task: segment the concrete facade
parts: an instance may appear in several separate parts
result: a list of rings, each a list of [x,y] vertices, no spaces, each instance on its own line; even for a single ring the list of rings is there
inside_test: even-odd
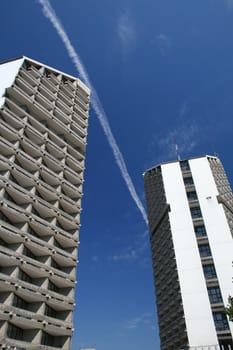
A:
[[[219,346],[232,347],[233,324],[229,323],[224,313],[224,307],[227,303],[228,295],[233,295],[232,275],[233,245],[232,235],[233,231],[233,196],[225,173],[220,161],[217,157],[205,156],[182,161],[178,161],[161,164],[147,171],[144,175],[150,233],[153,265],[161,345],[161,350],[172,350],[184,348],[218,347]]]
[[[76,268],[78,261],[78,249],[82,192],[90,94],[89,89],[78,79],[63,73],[26,57],[20,58],[0,64],[0,96],[1,100],[0,121],[0,342],[1,348],[40,350],[70,349],[71,337],[73,329],[72,316],[75,305],[74,300],[74,290],[76,283]]]

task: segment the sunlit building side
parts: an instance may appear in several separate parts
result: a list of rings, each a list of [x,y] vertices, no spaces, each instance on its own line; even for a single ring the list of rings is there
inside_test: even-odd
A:
[[[76,283],[76,270],[78,255],[81,204],[90,94],[89,90],[80,80],[26,57],[19,58],[0,64],[0,236],[0,340],[1,348],[13,349],[48,350],[58,349],[69,350],[73,329],[72,316],[75,305],[74,290]]]

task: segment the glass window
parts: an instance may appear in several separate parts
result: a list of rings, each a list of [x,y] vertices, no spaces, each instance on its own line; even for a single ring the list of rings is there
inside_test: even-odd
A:
[[[189,171],[190,169],[189,164],[187,160],[183,161],[181,161],[180,164],[181,170],[185,171]]]
[[[198,199],[196,191],[189,191],[191,192],[187,192],[187,196],[189,201],[196,200]]]
[[[195,207],[190,209],[192,218],[198,218],[202,217],[202,215],[200,207]]]
[[[48,289],[55,292],[59,293],[59,291],[60,289],[54,284],[50,281],[49,280],[49,284]]]
[[[14,295],[13,304],[13,306],[23,309],[28,309],[28,304],[25,300],[21,298],[16,295]]]
[[[9,246],[5,241],[0,238],[0,246],[8,247]]]
[[[34,237],[39,237],[40,239],[40,236],[29,226],[28,230],[28,234],[29,232],[30,234],[36,236]]]
[[[25,254],[28,258],[29,257],[33,259],[36,259],[35,255],[25,246],[24,247],[24,251],[23,249],[24,256]]]
[[[23,281],[27,282],[32,283],[32,278],[23,271],[21,270],[19,270],[19,279],[21,279]]]
[[[11,224],[10,220],[0,211],[0,220],[1,220],[7,223]]]
[[[221,293],[219,287],[211,287],[213,288],[208,288],[208,292],[211,305],[212,304],[220,303],[222,302],[222,298]]]
[[[54,340],[55,338],[51,335],[45,332],[43,332],[42,335],[42,342],[41,342],[43,345],[47,345],[51,346],[55,345],[54,342],[55,344]]]
[[[216,329],[217,331],[221,331],[229,329],[229,327],[227,319],[225,314],[223,313],[214,313],[213,315]]]
[[[8,327],[7,332],[8,337],[11,338],[21,340],[23,339],[23,329],[20,328],[10,323],[9,323]]]
[[[184,184],[186,185],[190,185],[194,184],[193,181],[192,177],[188,177],[184,178]]]
[[[57,313],[56,312],[53,308],[49,307],[46,303],[45,311],[45,315],[55,318],[57,317]]]
[[[204,265],[203,268],[204,274],[206,279],[210,279],[218,277],[216,275],[216,271],[214,265],[212,264],[208,265]]]
[[[211,252],[209,244],[204,244],[206,245],[201,245],[197,248],[199,248],[200,256],[203,257],[211,256]]]
[[[206,236],[206,232],[205,227],[204,225],[198,225],[200,226],[195,226],[194,228],[196,236]]]
[[[51,266],[59,270],[61,270],[61,266],[53,259],[52,258],[51,265]]]

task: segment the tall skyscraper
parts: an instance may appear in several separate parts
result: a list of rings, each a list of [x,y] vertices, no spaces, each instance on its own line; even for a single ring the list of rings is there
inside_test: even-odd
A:
[[[76,270],[78,251],[81,204],[90,91],[80,80],[25,57],[20,58],[0,64],[0,235],[0,348],[15,349],[60,349],[69,350],[73,328],[72,316],[75,305],[74,300],[74,289],[76,282]]]
[[[220,346],[226,349],[232,349],[233,323],[228,321],[224,311],[229,295],[233,295],[233,286],[232,282],[233,272],[232,266],[233,256],[233,196],[221,162],[217,157],[204,156],[186,160],[163,163],[148,170],[144,175],[145,187],[149,224],[153,266],[161,346],[161,350],[176,350],[189,348],[206,349],[214,349]]]

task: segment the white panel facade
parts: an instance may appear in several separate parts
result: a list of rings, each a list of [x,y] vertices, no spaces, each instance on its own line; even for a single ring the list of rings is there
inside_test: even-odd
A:
[[[222,204],[218,203],[217,197],[219,193],[211,171],[208,159],[205,156],[204,158],[194,159],[190,160],[190,166],[195,186],[197,192],[201,210],[208,236],[209,243],[211,250],[214,262],[219,284],[224,303],[227,306],[228,295],[233,295],[233,286],[232,279],[233,271],[232,267],[233,255],[233,240]],[[229,325],[233,335],[233,325],[231,321]]]
[[[189,343],[190,346],[200,346],[217,345],[218,341],[214,324],[207,291],[199,253],[189,207],[184,185],[183,179],[179,163],[175,162],[162,165],[162,174],[164,183],[164,187],[167,201],[171,208],[169,216],[177,266],[181,292],[186,324]]]
[[[19,59],[13,61],[7,62],[3,64],[0,64],[0,78],[1,76],[0,83],[0,108],[4,102],[4,98],[5,90],[7,87],[11,86],[22,64],[24,59],[23,58],[19,58]]]

